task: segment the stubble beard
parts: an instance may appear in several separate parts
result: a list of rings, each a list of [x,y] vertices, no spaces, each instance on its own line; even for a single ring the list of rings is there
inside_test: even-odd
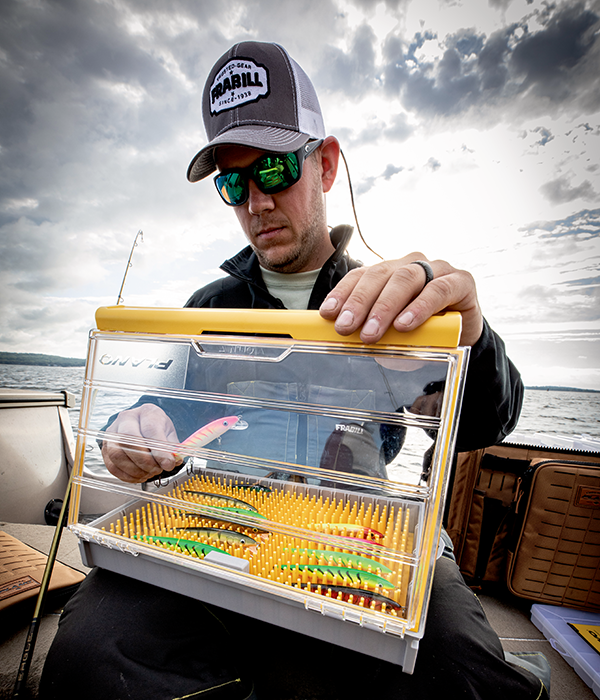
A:
[[[323,234],[323,225],[315,222],[307,225],[298,232],[298,236],[293,247],[286,249],[282,254],[275,250],[271,257],[268,250],[261,250],[254,248],[256,254],[262,267],[275,272],[286,273],[295,273],[304,270],[307,266],[311,266],[311,261],[315,256],[314,252],[316,247],[321,247],[321,238]]]
[[[325,261],[320,261],[319,252],[324,246],[323,236],[327,235],[326,212],[320,181],[314,180],[311,190],[311,195],[306,214],[307,218],[303,226],[297,230],[295,243],[292,248],[284,251],[281,258],[269,256],[269,250],[262,251],[252,246],[262,267],[275,272],[284,273],[296,273],[308,269],[315,269]],[[319,263],[310,261],[319,260]]]

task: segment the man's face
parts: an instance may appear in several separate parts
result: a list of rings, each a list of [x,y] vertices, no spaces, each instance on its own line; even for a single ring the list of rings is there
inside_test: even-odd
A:
[[[308,157],[304,163],[302,177],[298,182],[282,192],[272,195],[262,193],[253,181],[249,181],[249,200],[244,204],[234,208],[241,226],[258,258],[261,265],[271,271],[290,273],[319,269],[333,251],[327,230],[321,171],[321,160],[318,154]],[[220,170],[247,167],[265,152],[241,146],[223,146],[218,149],[216,159]]]

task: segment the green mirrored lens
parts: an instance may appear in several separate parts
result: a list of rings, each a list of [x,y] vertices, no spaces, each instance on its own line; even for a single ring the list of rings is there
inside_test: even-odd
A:
[[[244,204],[248,199],[249,193],[249,178],[253,180],[260,191],[266,194],[276,194],[292,186],[300,179],[302,172],[302,163],[306,154],[305,149],[300,149],[296,152],[284,154],[265,154],[248,167],[226,171],[215,176],[214,181],[221,197],[228,205],[237,206]],[[307,152],[313,152],[314,148]]]
[[[295,153],[290,153],[281,155],[267,155],[262,158],[256,163],[253,174],[253,178],[261,190],[265,192],[277,192],[289,187],[299,180],[299,163]]]
[[[222,197],[228,204],[236,205],[246,200],[246,186],[247,182],[241,173],[233,172],[217,178],[217,186]]]
[[[273,164],[269,163],[259,170],[258,170],[257,175],[260,182],[265,188],[273,188],[278,186],[285,182],[284,166],[280,163],[275,163]]]

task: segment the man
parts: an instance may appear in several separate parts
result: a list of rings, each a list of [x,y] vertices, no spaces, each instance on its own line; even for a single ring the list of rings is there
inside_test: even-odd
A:
[[[427,261],[420,252],[365,268],[347,256],[348,228],[327,229],[324,198],[336,178],[340,148],[337,139],[326,135],[317,97],[308,77],[281,46],[247,41],[235,46],[216,63],[208,78],[203,95],[203,115],[209,142],[193,159],[187,174],[192,183],[218,171],[214,182],[223,200],[233,208],[250,245],[221,267],[229,275],[196,292],[186,305],[198,307],[277,308],[318,308],[342,336],[359,329],[363,342],[375,343],[392,324],[399,332],[413,329],[439,310],[450,309],[462,312],[461,344],[473,347],[458,440],[461,449],[472,449],[499,441],[516,425],[522,399],[522,384],[501,343],[482,317],[472,276],[442,261]],[[403,673],[400,667],[192,600],[100,570],[93,571],[66,609],[41,682],[45,697],[65,696],[84,683],[86,697],[176,698],[189,697],[258,698],[346,697],[367,691],[372,698],[436,698],[443,693],[451,697],[532,699],[548,697],[546,688],[534,673],[506,661],[500,644],[449,552],[437,562],[427,624],[413,676]],[[125,482],[143,482],[178,466],[172,453],[135,450],[107,440],[102,455],[109,470]],[[142,399],[136,406],[117,415],[108,430],[176,442],[178,430],[165,403]]]

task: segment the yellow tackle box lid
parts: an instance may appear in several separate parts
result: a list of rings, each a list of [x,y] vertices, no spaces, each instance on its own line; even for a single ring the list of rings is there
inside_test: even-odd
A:
[[[107,306],[98,308],[96,315],[97,328],[101,331],[114,331],[195,336],[206,332],[219,333],[260,334],[291,337],[296,340],[315,340],[335,342],[362,343],[359,332],[345,337],[337,333],[333,322],[323,319],[318,311],[267,309],[213,309]],[[378,344],[453,348],[458,346],[461,330],[461,315],[457,312],[446,312],[435,315],[414,331],[400,333],[392,328],[387,331]]]

